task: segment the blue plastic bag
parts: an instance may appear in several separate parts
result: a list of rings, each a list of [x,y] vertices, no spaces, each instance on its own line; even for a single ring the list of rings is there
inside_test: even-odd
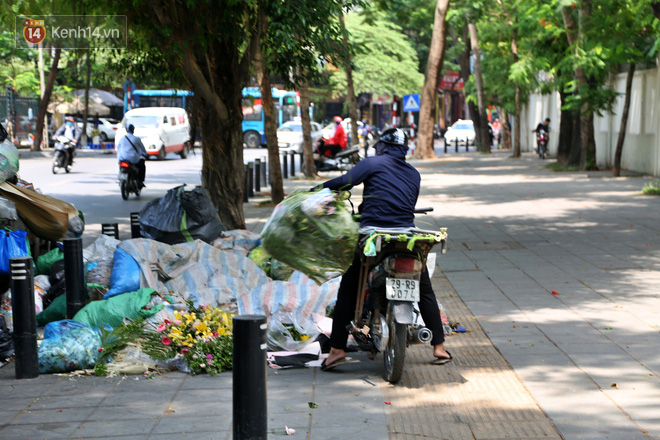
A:
[[[9,268],[9,259],[16,257],[25,257],[29,256],[29,252],[27,238],[27,231],[20,230],[10,231],[0,230],[0,274],[8,275],[10,273]]]
[[[99,350],[102,346],[101,339],[97,330],[86,324],[68,320],[49,323],[46,330],[50,336],[42,341],[38,348],[39,373],[57,373],[83,369],[93,368],[100,356]]]
[[[137,291],[140,287],[140,268],[138,264],[132,256],[119,247],[115,250],[113,267],[110,279],[110,290],[104,296],[105,299],[124,293]]]

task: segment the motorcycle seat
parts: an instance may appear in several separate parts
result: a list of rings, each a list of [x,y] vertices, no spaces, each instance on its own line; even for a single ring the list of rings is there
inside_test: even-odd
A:
[[[335,157],[337,158],[349,156],[358,152],[359,152],[360,148],[361,147],[355,146],[357,147],[354,147],[343,149],[336,154]]]

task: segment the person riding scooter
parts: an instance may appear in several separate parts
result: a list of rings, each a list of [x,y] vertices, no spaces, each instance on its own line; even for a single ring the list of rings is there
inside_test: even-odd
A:
[[[66,144],[65,150],[67,154],[68,158],[68,164],[72,164],[75,154],[76,146],[81,136],[81,132],[78,128],[73,117],[67,117],[64,124],[57,130],[53,136],[53,139],[56,140],[61,136],[62,136],[70,140],[70,142]]]
[[[119,162],[124,161],[136,166],[138,170],[138,175],[137,177],[141,188],[145,187],[144,181],[146,172],[145,159],[148,158],[148,154],[140,138],[134,135],[134,125],[129,124],[127,128],[127,133],[119,142],[117,148],[117,157]]]
[[[400,129],[393,128],[384,132],[375,146],[376,154],[361,161],[347,173],[342,176],[332,179],[315,188],[323,187],[333,190],[348,190],[357,185],[364,183],[363,200],[359,208],[361,230],[375,227],[393,229],[414,227],[414,212],[420,190],[421,177],[418,171],[404,159],[408,150],[408,136]],[[326,371],[347,363],[346,350],[348,335],[347,326],[351,320],[357,298],[361,263],[360,255],[361,249],[359,245],[355,252],[353,263],[342,277],[333,316],[330,354],[323,363],[322,370]],[[431,344],[433,348],[434,363],[440,365],[452,361],[452,356],[444,347],[444,332],[436,299],[428,273],[423,271],[420,290],[421,298],[419,305],[422,317],[426,325],[433,333]]]
[[[334,157],[340,150],[347,148],[347,136],[341,123],[343,119],[339,116],[335,116],[334,119],[336,126],[334,134],[329,140],[321,139],[318,148],[318,153],[326,157]]]

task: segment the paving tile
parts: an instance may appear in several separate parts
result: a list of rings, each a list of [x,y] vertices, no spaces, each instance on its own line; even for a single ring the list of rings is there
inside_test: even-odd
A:
[[[74,437],[91,438],[100,437],[141,436],[146,437],[159,420],[152,418],[144,418],[142,419],[127,419],[118,424],[116,420],[96,421],[88,421],[79,423],[73,435]]]
[[[57,409],[35,410],[25,410],[10,423],[13,425],[35,424],[44,423],[74,422],[83,420],[95,409],[91,407],[83,407],[81,408],[69,408]]]
[[[36,440],[51,440],[68,439],[71,433],[76,431],[77,422],[60,422],[58,423],[46,423],[15,425],[9,425],[0,431],[0,438],[5,439],[12,439],[21,440],[25,439]]]

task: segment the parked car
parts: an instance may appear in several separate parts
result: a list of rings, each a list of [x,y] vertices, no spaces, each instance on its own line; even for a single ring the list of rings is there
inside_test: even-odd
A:
[[[277,130],[277,135],[279,147],[281,151],[293,151],[302,154],[302,145],[303,141],[302,124],[300,121],[288,121],[280,126]],[[315,145],[318,140],[322,137],[322,130],[320,124],[311,121],[311,131],[312,145]]]
[[[459,144],[475,145],[475,132],[473,122],[472,120],[464,120],[460,119],[449,127],[444,135],[446,143],[454,144],[457,140]]]
[[[115,140],[116,132],[119,128],[119,121],[114,119],[106,118],[99,118],[99,123],[98,128],[100,132],[101,132],[99,136],[101,142],[106,142],[110,140]],[[89,139],[92,135],[91,133],[94,128],[94,118],[88,118],[87,129],[87,135]],[[82,129],[83,124],[81,120],[78,120],[77,124],[80,129]]]
[[[172,152],[179,154],[182,158],[186,158],[190,149],[188,116],[184,108],[168,107],[144,107],[127,111],[116,133],[115,142],[115,151],[117,143],[126,135],[126,127],[131,124],[136,128],[134,134],[141,139],[148,154],[156,156],[160,159],[164,159],[167,153]]]
[[[328,139],[332,137],[335,131],[336,123],[332,122],[322,128],[323,138]],[[350,138],[351,132],[351,118],[344,118],[341,124],[345,131],[348,137]],[[361,133],[363,124],[361,121],[358,121],[358,132]],[[351,145],[357,143],[351,141]],[[360,134],[357,136],[361,136]]]

